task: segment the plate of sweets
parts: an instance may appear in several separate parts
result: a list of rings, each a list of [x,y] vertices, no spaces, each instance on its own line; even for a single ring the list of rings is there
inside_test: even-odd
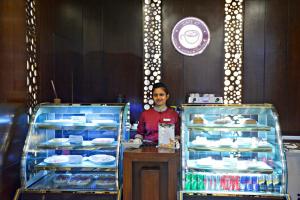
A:
[[[96,180],[96,185],[99,186],[103,186],[101,187],[106,186],[114,186],[116,182],[115,179],[111,178],[106,178],[102,179]]]
[[[91,143],[95,145],[108,144],[110,144],[114,142],[115,141],[114,138],[96,138],[92,140]]]
[[[103,164],[111,164],[115,161],[115,157],[110,155],[102,154],[96,154],[91,156],[90,157],[89,155],[88,160],[96,164],[102,165]]]
[[[68,182],[70,178],[70,175],[68,174],[59,174],[55,175],[53,179],[53,183],[59,185],[67,185]]]
[[[77,186],[85,186],[89,184],[89,182],[90,184],[92,180],[92,176],[91,175],[77,174],[78,175],[74,175],[69,179],[68,184],[68,185]]]
[[[45,163],[54,165],[58,165],[65,164],[69,162],[69,158],[68,155],[54,155],[45,159],[44,160]]]

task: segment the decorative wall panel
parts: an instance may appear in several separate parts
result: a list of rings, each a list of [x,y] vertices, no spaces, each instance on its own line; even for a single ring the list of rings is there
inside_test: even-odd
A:
[[[38,85],[37,81],[38,75],[37,66],[37,46],[36,41],[37,43],[36,36],[36,4],[35,0],[27,0],[26,3],[26,46],[27,56],[26,60],[27,80],[27,87],[29,96],[28,105],[28,110],[29,116],[31,116],[33,112],[33,108],[37,105],[38,101],[37,99],[38,89]]]
[[[161,25],[162,24],[161,17],[161,0],[144,0],[143,9],[144,16],[143,21],[143,25],[144,35],[143,39],[144,53],[144,92],[143,97],[144,109],[148,110],[153,104],[152,95],[152,88],[153,84],[160,81],[161,79],[162,48]]]

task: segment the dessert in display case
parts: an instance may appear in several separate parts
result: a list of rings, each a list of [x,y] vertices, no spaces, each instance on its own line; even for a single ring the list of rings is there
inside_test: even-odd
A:
[[[127,139],[128,135],[125,127],[127,120],[128,104],[41,104],[36,110],[31,122],[29,132],[25,144],[22,161],[22,187],[18,193],[18,199],[34,199],[34,196],[44,195],[48,199],[57,199],[60,195],[64,195],[64,198],[70,198],[74,195],[92,199],[97,195],[97,199],[120,199],[120,190],[122,186],[122,168],[123,150],[121,146],[121,141]]]
[[[258,199],[262,198],[267,199],[286,199],[290,197],[287,194],[287,172],[285,156],[283,151],[280,128],[278,120],[278,116],[273,106],[269,104],[253,105],[242,104],[230,105],[214,105],[186,104],[182,106],[182,134],[181,187],[179,194],[181,199],[206,199],[208,195],[210,199],[218,198],[227,199],[237,199],[252,196]]]

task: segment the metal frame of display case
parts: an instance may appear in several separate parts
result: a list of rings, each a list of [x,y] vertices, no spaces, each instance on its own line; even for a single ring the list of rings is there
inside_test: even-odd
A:
[[[25,143],[22,159],[21,176],[21,187],[16,194],[15,199],[18,199],[20,195],[29,194],[39,194],[46,195],[63,194],[67,192],[68,195],[75,194],[93,197],[91,195],[116,195],[116,199],[121,199],[121,188],[122,188],[120,176],[122,173],[122,168],[123,150],[120,142],[127,136],[122,134],[125,133],[128,109],[128,104],[118,103],[110,103],[108,104],[42,104],[37,107],[30,124],[29,133]],[[30,143],[33,139],[32,131],[40,128],[50,130],[118,130],[117,141],[111,144],[95,145],[91,145],[89,140],[78,146],[73,146],[69,144],[63,145],[52,145],[46,142],[37,145],[38,149],[33,150],[31,153],[36,153],[49,150],[88,150],[115,149],[116,158],[113,164],[101,165],[90,163],[87,161],[83,161],[79,164],[67,164],[62,166],[52,165],[48,165],[43,162],[36,165],[34,169],[37,171],[35,178],[31,178],[30,180],[26,180],[26,164],[27,160],[26,155],[29,151],[30,147]],[[52,108],[59,109],[63,107],[76,107],[80,108],[85,106],[90,108],[95,107],[120,107],[119,118],[119,124],[107,124],[79,123],[61,124],[37,123],[34,121],[41,113],[40,108],[50,107]],[[114,187],[109,189],[89,188],[90,187],[78,189],[70,186],[69,190],[67,186],[59,188],[51,188],[49,189],[46,187],[39,189],[30,187],[45,178],[50,180],[55,171],[59,171],[72,172],[73,170],[77,170],[81,172],[94,174],[96,172],[103,172],[101,173],[109,172],[114,173],[116,182]],[[48,172],[53,170],[52,174]],[[47,182],[45,180],[45,187]],[[42,171],[47,170],[49,171]]]
[[[16,190],[19,186],[20,182],[20,171],[19,171],[21,164],[20,160],[21,160],[22,149],[24,145],[25,140],[28,129],[26,109],[24,104],[8,103],[1,103],[0,106],[0,199],[10,199],[13,197]]]
[[[182,169],[181,176],[181,189],[178,194],[180,200],[185,199],[185,200],[190,199],[229,199],[234,198],[234,199],[255,197],[257,199],[263,198],[266,199],[289,199],[286,186],[287,184],[287,170],[285,157],[282,144],[280,127],[278,121],[278,115],[274,107],[270,104],[234,104],[230,105],[216,104],[211,104],[207,105],[203,104],[182,104],[182,132],[181,136],[182,140],[182,156],[181,165]],[[255,148],[243,147],[239,148],[227,147],[211,147],[186,144],[187,138],[185,132],[194,129],[202,131],[241,131],[251,131],[255,132],[262,131],[270,131],[271,127],[264,125],[247,126],[242,126],[234,124],[223,125],[215,124],[206,125],[202,124],[192,124],[188,121],[191,113],[195,112],[200,114],[198,109],[202,109],[204,108],[219,108],[234,109],[238,110],[239,108],[243,109],[250,108],[248,109],[261,108],[268,109],[272,113],[275,123],[274,127],[275,131],[276,142],[278,143],[281,168],[282,172],[281,183],[282,189],[281,193],[257,192],[224,191],[208,190],[209,191],[201,190],[185,190],[185,168],[187,164],[186,151],[193,152],[191,151],[218,152],[272,152],[273,147]],[[273,173],[273,170],[259,171],[251,171],[247,170],[237,171],[230,169],[221,169],[220,172],[224,173],[248,173],[259,174],[261,173],[266,174]],[[217,172],[206,170],[203,168],[194,170],[199,170],[203,173]],[[232,113],[237,115],[238,113]]]

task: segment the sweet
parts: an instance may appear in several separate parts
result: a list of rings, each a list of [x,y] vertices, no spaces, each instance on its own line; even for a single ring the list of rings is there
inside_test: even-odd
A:
[[[203,124],[204,122],[203,118],[202,118],[199,116],[195,116],[193,119],[193,123],[196,124]]]
[[[90,160],[90,161],[96,164],[106,164],[111,163],[115,161],[115,157],[110,155],[100,154],[95,154],[97,155],[93,155],[87,158]]]
[[[115,179],[100,179],[96,181],[96,185],[101,186],[108,186],[115,185]]]
[[[53,182],[56,184],[63,185],[67,184],[68,180],[70,179],[70,175],[64,174],[59,174],[61,175],[57,175],[53,178]]]
[[[92,180],[91,176],[89,175],[84,175],[78,174],[80,175],[76,175],[72,176],[68,182],[68,185],[79,186],[84,186],[89,184]]]
[[[233,121],[229,118],[231,117],[223,117],[225,118],[221,118],[214,121],[215,124],[227,124],[232,122]]]
[[[249,118],[243,118],[245,119],[240,119],[240,122],[243,124],[257,124],[257,121],[253,119]]]
[[[69,158],[68,155],[54,155],[45,159],[44,160],[45,163],[50,164],[54,164],[52,165],[58,164],[56,165],[60,164],[64,164],[69,162]]]
[[[113,143],[115,141],[114,138],[96,138],[92,140],[91,143],[96,145],[99,144],[106,144]]]

